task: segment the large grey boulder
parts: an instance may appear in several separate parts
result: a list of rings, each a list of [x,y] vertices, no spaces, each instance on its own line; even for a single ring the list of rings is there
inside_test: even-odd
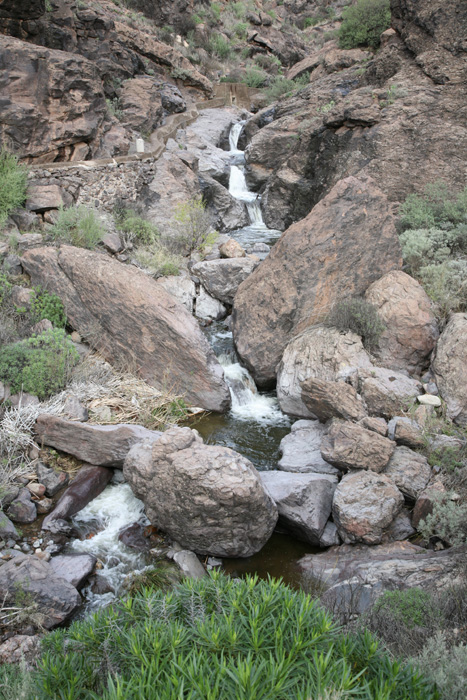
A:
[[[351,469],[365,469],[380,473],[387,464],[395,448],[395,443],[373,431],[366,429],[360,425],[334,419],[331,423],[322,442],[321,451],[323,459],[344,471]]]
[[[78,589],[82,587],[96,565],[97,559],[94,555],[85,553],[81,554],[69,554],[59,555],[52,558],[49,563],[56,576],[65,580]]]
[[[277,508],[263,486],[258,473],[249,461],[229,448],[218,446],[204,445],[198,434],[188,428],[172,428],[165,432],[156,443],[141,442],[131,449],[124,463],[124,475],[136,496],[144,502],[146,514],[152,524],[166,532],[184,547],[198,553],[224,557],[247,557],[260,550],[271,535],[278,518]]]
[[[424,391],[420,382],[398,371],[375,366],[370,369],[361,369],[358,373],[358,389],[366,405],[369,414],[373,416],[380,416],[389,419],[406,411],[414,404],[416,397]]]
[[[321,554],[308,554],[300,559],[298,565],[305,579],[318,580],[329,587],[322,597],[322,601],[348,613],[362,613],[386,590],[435,587],[439,589],[449,585],[459,570],[466,555],[466,547],[435,552],[427,550],[405,541],[376,546],[354,545],[346,545],[335,547]]]
[[[101,425],[87,424],[67,420],[47,414],[42,414],[37,417],[35,428],[35,433],[40,443],[70,454],[81,460],[94,465],[122,468],[126,456],[133,445],[143,440],[149,440],[154,441],[160,438],[161,432],[149,430],[140,425],[130,424]]]
[[[367,415],[361,399],[352,385],[342,381],[338,382],[328,381],[312,377],[310,377],[302,383],[302,399],[305,404],[312,414],[316,416],[321,421],[325,422],[331,418],[338,418],[350,421],[358,421],[362,419]]]
[[[370,471],[363,471],[345,475],[335,491],[332,509],[333,519],[336,525],[340,536],[345,543],[380,544],[384,531],[389,527],[403,506],[404,500],[402,493],[387,476]]]
[[[236,293],[239,286],[253,271],[259,265],[259,260],[253,257],[219,259],[200,262],[194,265],[192,269],[193,273],[198,276],[209,294],[224,303],[232,305]]]
[[[197,322],[189,312],[148,275],[132,266],[127,266],[104,254],[69,246],[59,248],[37,248],[24,253],[23,265],[30,276],[33,284],[39,284],[58,295],[66,308],[68,321],[83,338],[90,338],[109,362],[123,361],[137,367],[142,378],[150,384],[163,389],[167,386],[184,396],[188,403],[215,411],[224,411],[230,406],[230,393],[224,381],[223,371]]]
[[[15,605],[15,598],[20,590],[26,598],[31,598],[31,603],[35,606],[36,620],[46,629],[51,629],[62,623],[72,615],[81,603],[80,595],[74,586],[64,579],[56,575],[51,566],[46,562],[34,556],[19,554],[0,568],[0,599]]]
[[[314,473],[334,475],[339,475],[339,470],[324,460],[321,454],[321,445],[326,429],[319,421],[299,420],[292,425],[291,432],[283,438],[280,444],[280,449],[282,456],[278,463],[279,470],[298,473]]]
[[[438,341],[435,358],[432,364],[435,380],[441,396],[446,403],[448,415],[454,422],[463,427],[467,427],[467,313],[457,313],[452,316]]]
[[[360,179],[351,176],[340,180],[304,219],[293,224],[283,234],[261,266],[240,286],[235,299],[232,317],[233,336],[239,355],[260,386],[270,386],[275,382],[277,368],[285,348],[291,339],[307,328],[322,321],[336,302],[342,299],[363,294],[370,284],[386,273],[401,266],[401,252],[390,203],[370,178]]]
[[[332,499],[336,487],[337,479],[331,476],[312,474],[290,474],[276,470],[261,472],[261,480],[277,506],[279,514],[279,522],[299,539],[318,545],[331,512]]]
[[[403,494],[408,498],[412,500],[416,500],[420,494],[427,486],[431,476],[431,468],[425,456],[410,449],[402,446],[396,448],[388,464],[383,473],[390,478]]]
[[[336,381],[338,377],[342,377],[358,368],[371,368],[372,364],[369,357],[364,348],[360,337],[350,331],[342,332],[337,329],[324,326],[315,326],[306,330],[293,339],[286,347],[278,368],[277,379],[277,394],[280,406],[283,412],[300,417],[306,418],[315,417],[312,412],[305,404],[302,398],[302,384],[311,377],[326,381]]]

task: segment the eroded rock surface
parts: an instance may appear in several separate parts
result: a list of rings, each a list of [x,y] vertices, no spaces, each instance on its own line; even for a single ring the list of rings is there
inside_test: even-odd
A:
[[[342,470],[357,469],[365,469],[380,473],[388,463],[390,458],[394,451],[395,445],[392,441],[374,432],[349,422],[333,419],[323,439],[321,447],[321,454],[325,460]]]
[[[467,427],[467,313],[457,313],[452,316],[438,341],[435,358],[433,362],[433,369],[436,383],[442,397],[446,402],[448,416],[456,423],[463,427]]]

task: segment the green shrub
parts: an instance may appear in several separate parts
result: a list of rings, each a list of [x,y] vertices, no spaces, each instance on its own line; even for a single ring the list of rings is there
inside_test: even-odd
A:
[[[13,285],[6,274],[0,272],[0,306],[5,304],[9,298]]]
[[[92,249],[100,242],[106,231],[96,212],[83,205],[59,210],[56,223],[51,226],[48,232],[52,239],[61,243],[67,243],[78,247],[82,247]]]
[[[134,255],[137,262],[152,276],[156,278],[166,276],[177,275],[179,271],[182,262],[180,256],[174,253],[160,243],[156,242],[150,246],[138,248]]]
[[[203,252],[206,247],[213,244],[217,237],[217,232],[212,230],[211,221],[211,217],[201,196],[195,196],[185,202],[181,202],[176,206],[174,214],[169,224],[170,230],[170,238],[167,239],[167,244],[175,248],[175,250],[184,255],[188,255],[194,251]]]
[[[68,380],[72,369],[79,359],[79,355],[63,329],[53,329],[14,344],[3,346],[0,361],[0,380],[10,385],[12,395],[22,390],[43,399],[51,395],[64,387]]]
[[[467,540],[467,503],[459,503],[457,499],[454,501],[454,494],[448,492],[441,493],[434,499],[432,513],[428,514],[426,518],[419,523],[418,529],[423,538],[427,541],[434,536],[438,537],[448,544],[452,546],[464,544]]]
[[[425,677],[435,683],[440,693],[442,700],[465,700],[465,694],[467,686],[467,646],[463,643],[453,646],[447,643],[446,635],[442,632],[438,632],[433,638],[428,640],[422,652],[418,657],[413,659],[413,663],[418,666]]]
[[[118,229],[124,234],[128,242],[146,245],[151,245],[159,238],[160,234],[156,226],[150,222],[138,215],[134,210],[124,208],[118,210],[115,216]]]
[[[367,46],[377,50],[380,43],[380,34],[390,27],[390,23],[391,17],[389,0],[358,0],[356,4],[344,8],[342,15],[343,20],[339,30],[339,44],[341,48],[348,49],[356,48],[362,46]]]
[[[451,312],[464,311],[467,309],[467,258],[449,260],[441,265],[434,264],[425,266],[419,270],[418,277],[428,295],[435,303],[437,314],[440,318],[444,319],[448,317]]]
[[[409,195],[399,209],[401,224],[404,229],[426,229],[437,228],[448,223],[455,225],[467,222],[467,186],[459,193],[454,193],[444,181],[437,181],[426,185],[422,194],[413,194]]]
[[[240,22],[235,25],[235,29],[234,30],[236,35],[241,39],[246,39],[248,32],[249,25],[246,23]]]
[[[234,14],[237,19],[241,19],[245,16],[246,12],[246,8],[245,3],[241,2],[235,2],[234,4],[233,2],[231,8]]]
[[[428,592],[418,588],[403,590],[386,591],[377,601],[374,606],[374,612],[388,611],[398,623],[403,624],[405,627],[412,628],[416,626],[422,626],[426,623],[429,612],[433,602],[431,596]]]
[[[371,349],[377,346],[380,337],[385,328],[374,306],[360,298],[354,298],[337,304],[329,314],[326,320],[327,325],[332,326],[341,330],[350,330],[361,336],[363,343],[367,348]]]
[[[344,635],[318,603],[302,592],[294,591],[276,581],[259,581],[254,577],[238,580],[215,574],[200,580],[187,580],[167,593],[148,589],[71,625],[67,630],[56,630],[42,640],[43,655],[37,672],[35,689],[40,699],[49,698],[116,700],[177,700],[183,698],[210,700],[296,700],[354,697],[364,700],[434,700],[438,694],[410,666],[390,659],[370,634]]]
[[[219,58],[224,60],[229,58],[232,52],[232,48],[228,40],[226,39],[220,34],[214,33],[216,34],[212,34],[209,40],[209,48],[215,56]]]
[[[31,301],[30,310],[32,323],[36,323],[44,319],[48,319],[56,328],[64,328],[66,324],[66,315],[63,304],[58,296],[36,286],[33,291],[33,295]]]
[[[266,83],[268,78],[268,74],[263,70],[252,68],[247,68],[242,82],[246,83],[249,87],[253,88],[257,88],[262,87]]]
[[[277,76],[273,79],[265,92],[268,102],[272,102],[277,100],[282,97],[290,97],[295,91],[304,87],[309,84],[309,75],[306,74],[294,80],[287,79],[283,76]]]
[[[27,168],[18,164],[17,157],[3,149],[0,152],[0,227],[4,224],[10,212],[24,204],[26,198],[27,182]]]

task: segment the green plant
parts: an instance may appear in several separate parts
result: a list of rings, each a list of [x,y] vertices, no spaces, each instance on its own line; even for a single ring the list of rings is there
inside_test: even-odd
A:
[[[438,537],[448,544],[453,546],[462,544],[467,542],[467,503],[459,503],[454,493],[447,492],[437,494],[433,501],[433,508],[432,513],[428,514],[425,519],[420,522],[418,529],[423,538],[428,541],[433,536]]]
[[[246,12],[246,8],[245,3],[241,2],[236,2],[232,4],[231,8],[234,14],[237,19],[241,19],[245,16]]]
[[[178,79],[183,81],[187,80],[192,79],[193,75],[191,71],[189,70],[177,67],[174,67],[171,71],[171,77],[175,79]]]
[[[117,119],[120,120],[123,118],[124,113],[120,106],[120,102],[118,96],[111,99],[107,98],[106,101],[107,108],[110,114]]]
[[[166,276],[177,275],[179,271],[182,262],[180,256],[171,251],[165,246],[158,241],[149,246],[143,247],[137,249],[134,256],[137,262],[152,276],[156,278]]]
[[[27,169],[23,166],[19,165],[17,157],[2,148],[0,151],[0,226],[3,226],[8,216],[14,209],[23,205],[26,198],[27,182]]]
[[[390,613],[398,624],[402,624],[409,629],[418,626],[423,626],[427,621],[427,615],[433,607],[433,601],[431,596],[428,592],[418,588],[411,588],[413,589],[401,590],[387,591],[378,599],[373,608],[374,612],[386,611]]]
[[[446,261],[445,263],[428,265],[419,270],[418,276],[425,290],[435,304],[437,315],[442,319],[447,319],[450,313],[467,309],[467,258],[461,258]]]
[[[247,37],[249,25],[247,23],[241,22],[236,24],[234,29],[235,33],[240,39],[244,39]]]
[[[249,87],[254,88],[258,88],[263,86],[266,82],[268,78],[268,74],[264,70],[260,70],[253,68],[247,68],[242,82],[246,83]]]
[[[443,700],[464,700],[467,683],[467,646],[463,643],[456,645],[449,644],[445,633],[439,631],[433,638],[429,639],[420,655],[412,660],[419,668],[425,677],[435,683]]]
[[[203,252],[206,247],[213,244],[217,237],[217,232],[212,229],[211,222],[211,217],[201,196],[195,196],[185,202],[181,202],[176,206],[174,214],[170,222],[170,237],[167,241],[167,244],[171,244],[183,254],[188,255],[194,251]]]
[[[125,579],[124,586],[129,595],[133,595],[146,589],[166,590],[175,582],[176,578],[174,569],[169,569],[168,565],[158,564],[147,567],[141,571],[131,574]]]
[[[209,48],[212,53],[219,58],[224,60],[229,58],[232,52],[231,46],[229,42],[225,37],[220,34],[212,34],[209,40]]]
[[[212,15],[216,21],[219,21],[222,7],[219,3],[215,3],[211,2],[210,7]]]
[[[63,329],[53,329],[14,344],[3,347],[0,359],[0,380],[10,385],[12,395],[21,390],[43,399],[61,389],[66,385],[73,367],[79,360],[79,355]]]
[[[389,0],[357,0],[356,5],[351,5],[343,9],[342,16],[343,20],[339,30],[339,44],[341,48],[348,49],[356,48],[360,46],[367,46],[377,50],[380,43],[380,34],[390,27],[391,14]]]
[[[151,245],[159,238],[160,234],[156,226],[150,222],[138,215],[134,210],[125,208],[118,208],[115,213],[116,224],[119,230],[124,234],[128,242],[134,243],[134,242],[145,245]]]
[[[440,180],[425,186],[422,194],[410,194],[399,208],[399,212],[402,229],[424,229],[439,228],[441,224],[450,223],[454,225],[467,223],[467,187],[457,194],[444,182]]]
[[[63,243],[67,243],[78,247],[82,247],[92,249],[100,242],[106,231],[100,219],[95,211],[83,205],[82,205],[59,210],[56,223],[49,228],[48,232],[53,240]]]
[[[309,81],[309,75],[307,73],[294,80],[291,80],[279,75],[275,77],[265,91],[265,95],[269,103],[277,100],[282,97],[289,97],[296,91],[308,85]]]
[[[116,700],[143,698],[147,700],[176,700],[183,698],[210,700],[277,700],[357,697],[363,700],[435,700],[437,693],[411,666],[389,659],[371,634],[344,635],[318,603],[301,592],[291,590],[278,581],[259,581],[254,577],[236,580],[217,574],[199,580],[187,580],[166,593],[147,589],[64,629],[51,632],[42,642],[43,654],[36,676],[36,688],[39,698],[52,698]]]
[[[63,304],[58,296],[39,287],[34,288],[30,303],[30,311],[32,323],[36,323],[44,319],[49,319],[55,328],[64,328],[66,324],[66,315]]]
[[[316,108],[317,113],[320,113],[325,114],[332,110],[335,105],[335,101],[334,100],[330,100],[329,102]]]
[[[361,336],[365,346],[370,349],[376,347],[380,337],[385,328],[374,306],[360,298],[354,298],[338,303],[331,311],[326,320],[327,325],[335,327],[341,330],[350,330]]]

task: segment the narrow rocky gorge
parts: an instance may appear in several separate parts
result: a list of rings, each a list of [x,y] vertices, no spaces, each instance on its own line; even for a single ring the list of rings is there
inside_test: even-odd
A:
[[[225,71],[226,93],[216,92],[221,69],[198,63],[189,38],[207,32],[204,20],[184,34],[180,14],[195,14],[197,3],[157,3],[147,14],[153,24],[132,21],[129,10],[111,2],[75,3],[70,0],[13,4],[0,1],[0,61],[5,98],[0,106],[0,143],[28,167],[26,200],[5,215],[0,236],[0,437],[3,443],[0,500],[0,598],[14,606],[18,589],[34,604],[39,622],[1,631],[0,658],[9,662],[38,630],[50,630],[122,598],[136,574],[169,564],[173,575],[201,578],[216,568],[242,575],[244,564],[262,570],[265,546],[276,547],[287,583],[305,590],[320,589],[323,604],[350,617],[368,613],[387,590],[442,590],[463,581],[466,550],[467,298],[464,294],[467,210],[459,193],[466,182],[462,153],[467,137],[462,85],[466,75],[466,48],[459,36],[467,18],[462,3],[391,1],[391,27],[382,33],[380,47],[340,48],[336,39],[342,17],[342,3],[334,3],[326,23],[334,34],[322,42],[321,27],[305,21],[320,3],[274,2],[274,19],[259,2],[241,39],[252,56],[274,57],[291,89],[267,105],[266,90],[251,86],[244,105],[237,102],[237,80]],[[460,281],[457,306],[435,294],[412,260],[431,251],[406,253],[404,218],[411,197],[421,203],[427,184],[440,180],[450,190],[452,219],[413,226],[415,232],[445,231],[446,243],[432,263],[447,265],[457,250]],[[99,234],[94,242],[77,243],[78,219],[64,233],[60,218],[67,212],[93,212]],[[44,356],[15,383],[11,367],[27,368],[28,353],[51,346],[52,358]],[[456,530],[438,520],[443,507],[457,518]],[[58,379],[52,391],[43,390],[47,371]],[[293,17],[304,33],[281,31]],[[175,27],[170,42],[160,29],[166,21]],[[26,382],[39,371],[36,393]],[[3,361],[21,348],[21,360]]]

